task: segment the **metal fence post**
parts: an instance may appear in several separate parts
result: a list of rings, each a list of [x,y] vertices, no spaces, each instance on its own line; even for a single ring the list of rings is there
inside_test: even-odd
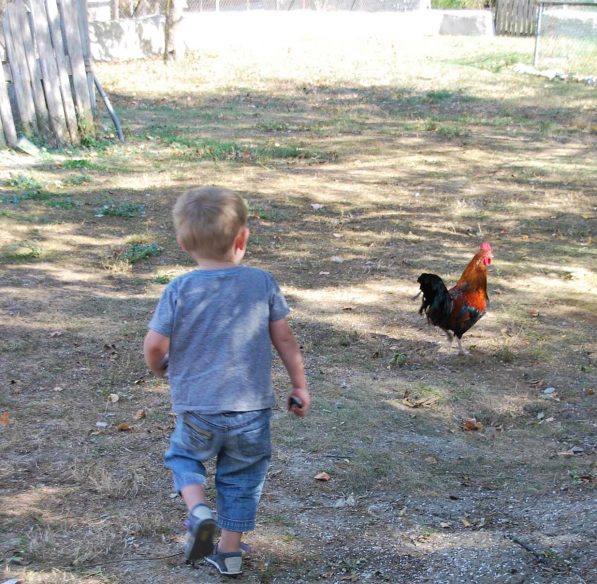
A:
[[[535,38],[534,56],[533,63],[533,67],[537,68],[541,30],[542,18],[544,6],[543,2],[538,2],[537,18]]]

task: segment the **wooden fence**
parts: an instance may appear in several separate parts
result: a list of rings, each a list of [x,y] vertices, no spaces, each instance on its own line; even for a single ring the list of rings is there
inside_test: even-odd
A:
[[[499,35],[520,36],[531,36],[535,34],[537,5],[535,0],[495,0],[495,33]]]
[[[94,77],[91,71],[86,2],[82,0],[14,0],[8,4],[2,19],[2,28],[0,42],[3,54],[0,69],[0,117],[1,123],[0,142],[12,147],[17,146],[19,133],[28,138],[37,137],[45,143],[56,146],[68,143],[79,144],[81,137],[94,135],[94,113],[96,109],[94,89]]]

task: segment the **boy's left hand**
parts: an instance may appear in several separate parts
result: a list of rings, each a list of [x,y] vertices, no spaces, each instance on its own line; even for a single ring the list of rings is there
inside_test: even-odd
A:
[[[310,395],[308,390],[304,388],[294,388],[287,400],[287,410],[299,417],[305,417],[309,408],[311,401]]]

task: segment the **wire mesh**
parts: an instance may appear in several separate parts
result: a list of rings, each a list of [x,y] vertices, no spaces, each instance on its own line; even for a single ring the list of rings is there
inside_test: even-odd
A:
[[[570,3],[540,2],[538,17],[535,52],[535,67],[539,69],[548,69],[569,75],[592,76],[597,75],[597,3]]]
[[[381,11],[389,11],[394,12],[418,9],[427,5],[425,0],[187,0],[187,11],[248,11],[259,10],[280,11],[301,10],[332,11],[336,10],[353,11],[366,11],[370,12]]]

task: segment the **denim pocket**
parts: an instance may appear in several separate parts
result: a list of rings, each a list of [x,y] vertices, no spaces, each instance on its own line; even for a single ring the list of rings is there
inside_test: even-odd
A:
[[[212,431],[203,427],[198,419],[190,414],[184,414],[182,422],[182,441],[184,445],[194,450],[204,450],[210,447],[214,436]]]
[[[238,450],[245,456],[251,457],[264,456],[271,456],[271,436],[269,418],[266,422],[258,427],[245,430],[238,436]]]

